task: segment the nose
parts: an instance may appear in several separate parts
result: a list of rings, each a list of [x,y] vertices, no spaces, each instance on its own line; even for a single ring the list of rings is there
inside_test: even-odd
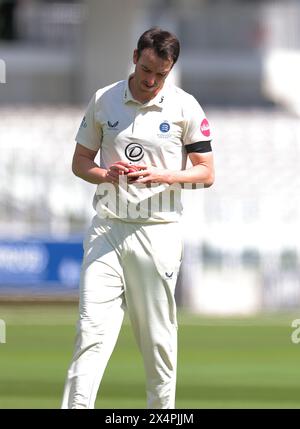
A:
[[[148,86],[154,86],[155,82],[155,77],[153,76],[150,77],[148,76],[146,81]]]

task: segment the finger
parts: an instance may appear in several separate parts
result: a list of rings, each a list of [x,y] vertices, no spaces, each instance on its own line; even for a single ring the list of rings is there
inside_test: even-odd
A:
[[[144,184],[152,182],[150,181],[152,180],[148,177],[142,177],[138,178],[133,182],[139,184]]]
[[[119,176],[119,172],[118,170],[110,169],[108,171],[108,175],[111,177],[117,177]]]
[[[116,166],[127,166],[128,164],[127,162],[123,161],[115,161],[117,162],[113,162],[109,167]]]
[[[126,167],[130,165],[131,164],[126,161],[117,161],[113,164],[122,165]]]
[[[142,176],[146,176],[149,175],[149,171],[147,170],[140,170],[138,171],[129,173],[126,175],[130,178],[136,178],[141,176],[141,172],[142,174]]]
[[[110,170],[116,171],[119,175],[120,172],[126,173],[130,170],[128,168],[122,165],[117,165],[113,164],[110,168]]]
[[[147,165],[143,164],[135,164],[135,167],[139,169],[140,170],[146,170],[147,169]]]

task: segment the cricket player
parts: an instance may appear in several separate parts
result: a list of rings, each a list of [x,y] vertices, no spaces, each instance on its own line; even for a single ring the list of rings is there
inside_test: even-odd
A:
[[[175,408],[177,345],[177,325],[174,295],[177,276],[182,258],[182,237],[179,220],[182,210],[180,198],[181,188],[189,184],[201,184],[205,187],[211,186],[214,180],[214,172],[209,123],[202,109],[194,97],[165,80],[178,59],[180,48],[178,39],[171,33],[155,27],[143,33],[133,54],[134,72],[129,78],[98,90],[90,101],[76,137],[76,146],[73,159],[73,171],[75,175],[97,186],[93,204],[97,212],[83,242],[84,252],[80,284],[79,315],[74,353],[67,375],[62,404],[62,408],[93,408],[100,383],[107,364],[116,343],[122,323],[125,309],[129,316],[136,340],[143,358],[146,377],[147,408],[168,409]],[[192,165],[186,169],[187,156]],[[95,160],[99,151],[100,155],[99,165]]]

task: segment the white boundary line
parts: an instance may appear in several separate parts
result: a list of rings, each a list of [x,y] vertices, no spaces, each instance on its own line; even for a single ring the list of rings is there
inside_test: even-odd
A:
[[[0,59],[0,83],[6,83],[6,64],[4,60]]]
[[[6,343],[6,325],[4,320],[0,319],[0,344],[2,343]]]

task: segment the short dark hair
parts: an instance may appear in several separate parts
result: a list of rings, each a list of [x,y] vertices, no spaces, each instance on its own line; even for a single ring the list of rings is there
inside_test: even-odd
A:
[[[138,58],[139,58],[143,50],[149,48],[154,49],[155,53],[161,58],[167,60],[172,60],[174,65],[178,58],[180,51],[180,44],[176,36],[168,31],[160,29],[159,27],[153,27],[143,33],[140,37],[137,44]]]

